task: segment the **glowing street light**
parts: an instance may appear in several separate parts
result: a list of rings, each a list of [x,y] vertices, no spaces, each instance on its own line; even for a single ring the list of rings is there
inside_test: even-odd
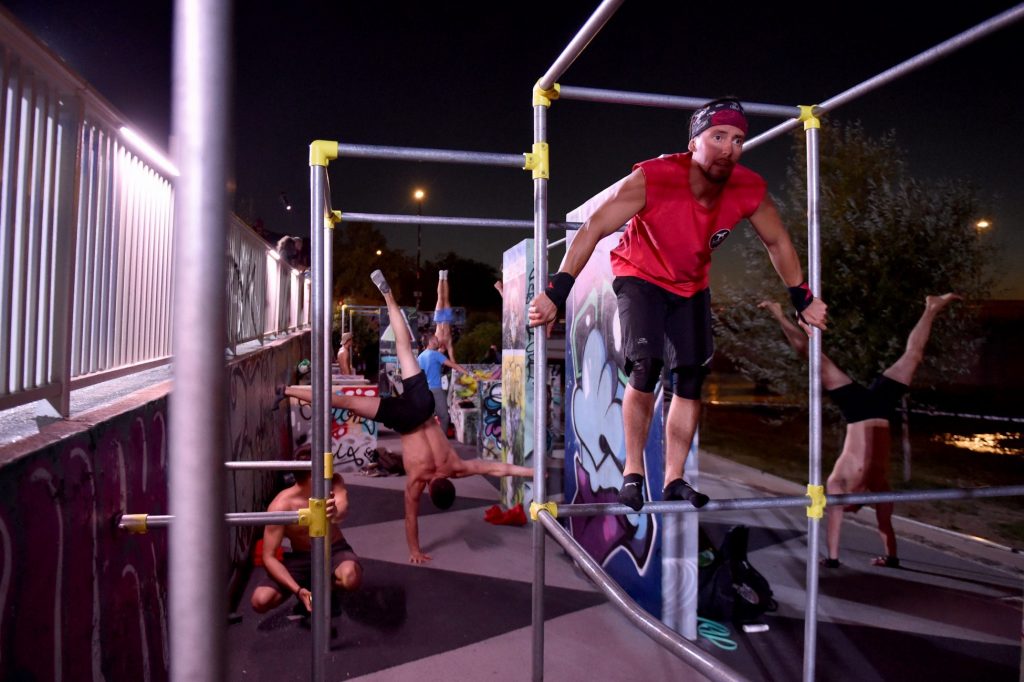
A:
[[[376,253],[377,256],[381,256],[382,255],[382,251],[381,249],[377,249],[375,253]]]
[[[414,292],[415,306],[418,311],[422,293],[420,281],[421,275],[421,270],[420,266],[421,260],[421,224],[417,221],[417,241],[416,264],[416,289]],[[417,203],[417,217],[422,216],[422,204],[426,194],[423,189],[419,188],[414,190],[413,196]]]
[[[976,231],[980,234],[985,232],[992,228],[992,222],[986,219],[981,219],[976,222],[975,227]]]

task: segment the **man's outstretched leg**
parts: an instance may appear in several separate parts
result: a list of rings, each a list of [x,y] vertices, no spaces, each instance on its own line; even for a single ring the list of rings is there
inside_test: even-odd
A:
[[[909,386],[914,374],[922,359],[935,317],[948,305],[955,300],[963,300],[960,295],[953,293],[947,293],[943,295],[928,295],[925,300],[925,309],[920,318],[908,336],[905,352],[893,365],[883,372],[884,376]]]
[[[412,350],[411,334],[403,312],[395,300],[392,291],[383,274],[380,270],[375,270],[371,275],[371,279],[381,292],[384,297],[388,310],[390,323],[395,334],[396,351],[403,379],[408,379],[422,371]]]

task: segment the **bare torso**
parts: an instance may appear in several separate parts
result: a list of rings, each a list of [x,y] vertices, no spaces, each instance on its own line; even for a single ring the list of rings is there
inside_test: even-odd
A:
[[[410,485],[417,482],[427,483],[433,479],[441,477],[458,478],[465,475],[463,461],[454,451],[435,420],[430,419],[412,432],[401,435],[403,463]]]
[[[268,512],[295,511],[309,507],[309,495],[296,486],[292,486],[280,492],[269,505]],[[308,532],[308,527],[297,524],[284,525],[284,536],[288,538],[293,551],[311,551],[311,542]],[[331,544],[343,538],[341,530],[335,525],[331,523]]]
[[[843,487],[845,492],[880,491],[889,489],[888,472],[890,457],[890,431],[888,419],[870,419],[852,424],[847,426],[843,449],[833,469],[832,476]]]

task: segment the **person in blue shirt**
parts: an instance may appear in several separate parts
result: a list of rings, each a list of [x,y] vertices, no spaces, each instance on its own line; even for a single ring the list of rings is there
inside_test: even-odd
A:
[[[450,417],[448,412],[446,392],[442,386],[442,374],[444,366],[468,375],[469,371],[459,364],[449,359],[439,351],[440,343],[436,335],[431,334],[426,337],[426,349],[420,353],[417,359],[418,363],[426,377],[428,387],[434,396],[435,414],[438,418],[443,433],[447,434],[450,423]]]

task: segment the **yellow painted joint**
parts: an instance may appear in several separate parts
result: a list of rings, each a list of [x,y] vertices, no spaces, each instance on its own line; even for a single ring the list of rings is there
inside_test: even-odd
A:
[[[548,143],[542,142],[534,142],[532,149],[532,153],[524,153],[524,170],[531,170],[533,179],[549,179],[549,147]]]
[[[808,518],[822,519],[826,503],[825,490],[823,485],[814,485],[808,484],[807,489],[807,496],[811,499],[811,503],[807,508],[807,514]]]
[[[327,480],[333,480],[333,453],[329,452],[324,452],[324,478]]]
[[[557,518],[557,505],[554,501],[541,504],[534,501],[530,506],[530,516],[532,521],[537,521],[539,512],[543,510],[547,511],[553,517]]]
[[[127,532],[143,534],[148,532],[148,514],[123,514],[120,523]]]
[[[326,537],[327,529],[326,500],[322,498],[310,498],[309,501],[309,537]]]
[[[551,89],[541,89],[538,81],[535,85],[533,91],[533,106],[541,106],[550,107],[552,101],[558,99],[560,94],[560,86],[556,82]]]
[[[338,142],[334,141],[318,140],[314,140],[310,145],[310,157],[309,166],[327,166],[331,160],[337,159],[338,153]]]
[[[312,518],[312,514],[311,509],[308,508],[298,509],[299,518],[298,516],[298,525],[307,527],[311,525]]]
[[[799,105],[800,115],[798,119],[804,123],[804,129],[807,130],[813,128],[820,128],[820,118],[813,112],[817,105]]]

